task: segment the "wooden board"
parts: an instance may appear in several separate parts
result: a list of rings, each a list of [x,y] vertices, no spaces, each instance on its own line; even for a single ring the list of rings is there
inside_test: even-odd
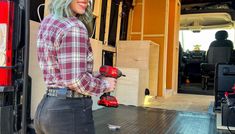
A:
[[[98,71],[100,67],[102,64],[102,42],[94,39],[90,38],[90,40],[92,48],[94,60],[94,63],[93,66],[94,64],[93,71]]]
[[[112,1],[110,0],[107,1],[106,17],[105,28],[104,41],[104,45],[108,45],[109,34],[110,24],[110,19],[111,11]]]
[[[122,73],[126,75],[126,77],[122,77],[118,79],[117,86],[115,93],[114,93],[117,98],[119,103],[121,104],[139,106],[143,106],[144,104],[144,93],[146,88],[148,88],[148,71],[146,70],[141,70],[137,68],[124,68],[118,67],[122,72]]]
[[[102,64],[102,46],[103,48],[102,42],[95,39],[90,38],[90,40],[92,47],[93,55],[94,59],[93,70],[94,72],[98,72],[99,69]],[[100,96],[93,96],[92,99],[94,103],[93,102],[92,109],[95,110],[102,108],[104,106],[100,106],[97,104],[97,100],[98,101]]]
[[[44,16],[45,16],[49,15],[50,11],[49,10],[49,5],[51,0],[45,0],[45,4],[44,8],[45,6],[44,11]]]
[[[120,39],[121,26],[122,14],[122,8],[123,4],[124,3],[120,2],[118,10],[118,15],[117,26],[116,37],[116,41],[117,43]]]
[[[36,44],[37,39],[37,36],[39,27],[39,23],[34,21],[30,21],[30,41],[29,66],[29,75],[31,76],[32,80],[32,84],[31,105],[31,117],[33,120],[37,106],[39,103],[46,90],[46,86],[44,81],[43,79],[43,75],[38,63],[37,56],[37,47],[36,49],[37,43]]]
[[[149,68],[149,53],[150,47],[146,41],[120,41],[118,42],[117,55],[117,66],[124,67],[134,68],[147,69]]]
[[[158,70],[159,66],[158,68],[159,64],[159,46],[157,45],[151,45],[150,48],[150,53],[149,57],[150,57],[149,61],[150,59],[149,64],[149,83],[150,95],[153,96],[157,96],[158,82],[158,72],[159,68]]]
[[[96,22],[95,27],[96,25],[95,30],[96,30],[95,33],[95,37],[98,41],[100,34],[100,30],[101,16],[102,2],[102,0],[96,0],[94,4],[94,13],[96,16],[95,24]]]

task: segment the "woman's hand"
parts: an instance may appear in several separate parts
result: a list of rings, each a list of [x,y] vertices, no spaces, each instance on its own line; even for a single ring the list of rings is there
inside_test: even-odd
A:
[[[109,85],[109,87],[106,91],[105,89],[105,93],[114,91],[116,87],[117,80],[115,78],[107,77],[103,77],[100,79],[108,81]]]

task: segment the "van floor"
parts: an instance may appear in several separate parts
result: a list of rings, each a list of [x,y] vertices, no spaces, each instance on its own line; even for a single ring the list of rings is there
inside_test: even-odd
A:
[[[204,95],[186,94],[181,94],[179,93],[169,97],[163,97],[151,98],[146,97],[147,101],[146,99],[145,107],[157,108],[171,110],[181,111],[196,112],[203,112],[205,113],[213,111],[214,110],[210,108],[213,108],[214,96]]]
[[[202,88],[201,83],[192,83],[188,84],[181,84],[181,87],[178,89],[178,93],[194,94],[205,95],[214,95],[214,90],[212,85],[210,85],[209,84],[208,89],[204,90]]]
[[[214,99],[213,96],[200,95],[182,94],[177,94],[170,97],[165,98],[161,97],[155,98],[151,97],[147,98],[147,103],[144,107],[140,107],[121,105],[117,108],[104,108],[96,110],[93,113],[95,124],[96,130],[96,134],[152,134],[229,134],[229,131],[225,130],[216,130],[216,117],[213,112],[213,108],[212,104]],[[108,128],[108,124],[120,126],[120,130],[113,131]]]
[[[93,113],[95,124],[96,134],[229,134],[229,131],[223,130],[216,130],[216,118],[214,114],[195,112],[184,112],[173,110],[167,110],[152,108],[137,107],[121,105],[117,108],[104,108],[97,110]],[[111,125],[120,126],[120,129],[114,130],[108,128],[109,123]]]

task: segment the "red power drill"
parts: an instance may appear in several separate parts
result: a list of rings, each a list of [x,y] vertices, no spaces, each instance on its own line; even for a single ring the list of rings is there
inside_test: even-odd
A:
[[[234,96],[235,94],[235,83],[233,87],[232,86],[233,92],[232,93],[226,92],[224,93],[225,99],[227,103],[228,107],[233,107],[234,109],[234,105],[232,101],[231,103],[231,98],[230,100],[229,96]]]
[[[121,71],[114,67],[105,65],[103,66],[101,66],[99,70],[99,71],[102,76],[116,78],[116,79],[122,76],[126,77],[124,76],[126,75],[123,75]],[[110,95],[110,93],[104,93],[100,98],[99,102],[98,100],[98,105],[100,105],[108,107],[118,107],[119,103],[118,105],[117,99],[113,96]]]

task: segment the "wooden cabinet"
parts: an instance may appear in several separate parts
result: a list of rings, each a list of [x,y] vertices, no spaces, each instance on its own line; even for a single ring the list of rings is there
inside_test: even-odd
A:
[[[118,42],[117,51],[117,67],[132,68],[136,68],[140,69],[140,72],[146,72],[146,76],[147,82],[148,87],[147,87],[150,91],[150,95],[155,96],[157,96],[158,79],[158,75],[159,49],[159,45],[150,41],[120,41]],[[142,77],[141,74],[140,77]],[[143,81],[138,81],[141,82]]]

